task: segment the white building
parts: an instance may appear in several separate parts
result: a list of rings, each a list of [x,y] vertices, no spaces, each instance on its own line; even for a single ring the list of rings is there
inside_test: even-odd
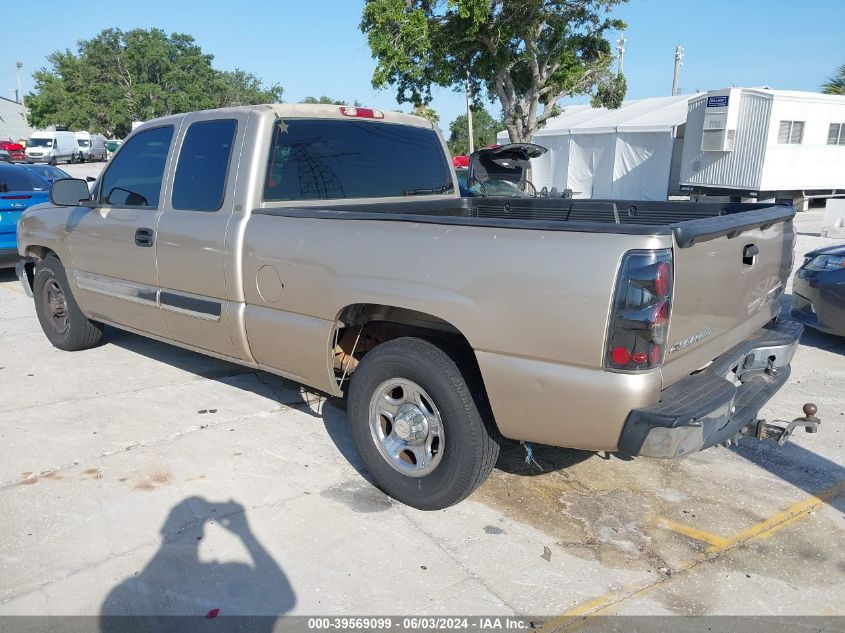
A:
[[[691,94],[629,101],[616,110],[579,105],[565,107],[562,114],[551,119],[534,137],[534,142],[549,149],[545,155],[532,161],[532,181],[538,190],[572,190],[574,198],[595,198],[665,200],[669,191],[674,157],[676,166],[680,159],[679,140],[682,136]],[[498,134],[498,143],[506,143],[508,138],[506,132]],[[677,174],[673,180],[677,184]]]
[[[534,142],[549,149],[548,153],[532,162],[532,181],[538,189],[572,190],[574,198],[666,200],[667,195],[683,192],[764,200],[783,199],[799,202],[814,197],[845,195],[845,97],[765,88],[734,88],[697,94],[627,101],[616,111],[582,105],[569,106],[535,135]],[[498,135],[498,143],[508,143],[505,131]]]
[[[680,174],[681,187],[691,191],[715,194],[724,194],[762,199],[811,197],[829,195],[836,191],[845,194],[845,97],[807,92],[775,90],[760,88],[734,88],[701,94],[690,100]]]
[[[6,140],[17,141],[21,139],[28,139],[34,129],[27,123],[25,111],[23,105],[12,100],[0,97],[0,140]]]

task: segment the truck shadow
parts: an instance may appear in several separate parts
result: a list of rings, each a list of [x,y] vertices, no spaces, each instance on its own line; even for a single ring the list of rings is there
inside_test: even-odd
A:
[[[781,447],[773,442],[760,442],[752,440],[745,440],[730,449],[738,455],[784,481],[812,495],[821,495],[829,505],[841,512],[845,512],[845,468],[844,467],[792,441]],[[820,432],[825,432],[823,423]]]
[[[803,333],[800,341],[801,345],[812,347],[825,351],[845,355],[845,337],[841,337],[811,329],[812,328],[806,327]]]
[[[237,630],[273,631],[278,617],[290,611],[296,603],[295,594],[286,575],[251,530],[244,506],[234,501],[215,503],[200,497],[190,497],[182,500],[171,509],[160,530],[160,546],[144,568],[122,581],[110,591],[100,609],[100,632],[145,631],[185,631],[208,627],[206,620],[221,616],[220,626],[212,627],[217,630],[233,630],[230,625],[237,624]],[[249,556],[250,562],[201,561],[200,548],[207,525],[217,523],[237,538]]]
[[[235,364],[141,336],[115,328],[107,327],[104,342],[193,374],[240,388],[317,417],[320,414],[311,407],[321,396],[308,391],[296,383],[263,371]],[[243,380],[251,375],[257,380]]]
[[[367,481],[373,482],[357,454],[348,427],[345,400],[320,395],[307,391],[295,382],[261,371],[220,360],[121,330],[109,327],[106,331],[106,343],[115,345],[129,351],[203,377],[243,389],[320,418],[332,443],[349,464]],[[537,444],[532,446],[534,461],[525,463],[526,449],[521,443],[503,438],[496,468],[510,474],[522,476],[533,476],[557,470],[562,470],[593,457],[595,452],[561,448]],[[633,459],[616,453],[605,458],[627,460]],[[246,376],[255,376],[258,380],[242,380]],[[315,400],[322,400],[316,407]]]

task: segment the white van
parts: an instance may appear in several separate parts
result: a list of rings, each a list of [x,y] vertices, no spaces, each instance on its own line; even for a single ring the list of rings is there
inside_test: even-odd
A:
[[[48,131],[35,131],[28,141],[25,153],[27,163],[44,162],[54,165],[58,162],[65,161],[69,163],[75,163],[79,156],[79,147],[75,133],[68,131]]]
[[[107,152],[105,147],[106,137],[100,134],[92,134],[86,131],[80,131],[75,133],[77,141],[79,147],[80,159],[84,161],[105,160]]]

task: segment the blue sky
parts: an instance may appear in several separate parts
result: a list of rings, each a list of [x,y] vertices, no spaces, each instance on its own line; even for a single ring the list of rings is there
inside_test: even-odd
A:
[[[18,44],[0,50],[0,95],[11,98],[15,87],[14,61],[23,61],[22,79],[25,92],[32,88],[31,72],[46,64],[46,56],[56,49],[76,48],[76,40],[91,37],[104,28],[160,27],[168,32],[184,32],[193,35],[204,51],[215,55],[215,66],[222,69],[240,68],[257,74],[267,83],[281,82],[288,102],[323,94],[386,109],[397,109],[393,90],[375,91],[370,82],[374,63],[358,26],[363,0],[243,0],[239,2],[219,0],[146,0],[134,2],[107,0],[41,0],[37,3],[8,0],[3,12],[6,31],[19,34]],[[625,62],[629,99],[665,95],[671,92],[673,57],[676,44],[684,45],[686,53],[680,84],[683,93],[726,87],[768,85],[774,88],[817,91],[826,77],[845,61],[845,0],[632,0],[614,13],[628,23]],[[463,95],[439,89],[432,105],[440,114],[443,128],[464,110]]]

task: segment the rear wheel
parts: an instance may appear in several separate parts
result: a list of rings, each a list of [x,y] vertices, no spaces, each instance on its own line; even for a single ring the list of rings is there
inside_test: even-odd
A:
[[[418,338],[407,337],[386,342],[368,353],[353,374],[350,390],[348,413],[352,436],[359,454],[376,483],[390,496],[410,506],[424,510],[437,510],[453,505],[472,493],[490,474],[499,452],[498,435],[479,380],[470,364],[455,360],[436,345]]]
[[[33,284],[33,293],[35,301],[36,312],[43,331],[52,344],[57,348],[68,351],[84,350],[96,346],[101,341],[103,325],[92,321],[83,314],[70,291],[65,271],[59,259],[54,255],[50,254],[38,263],[35,268]]]

